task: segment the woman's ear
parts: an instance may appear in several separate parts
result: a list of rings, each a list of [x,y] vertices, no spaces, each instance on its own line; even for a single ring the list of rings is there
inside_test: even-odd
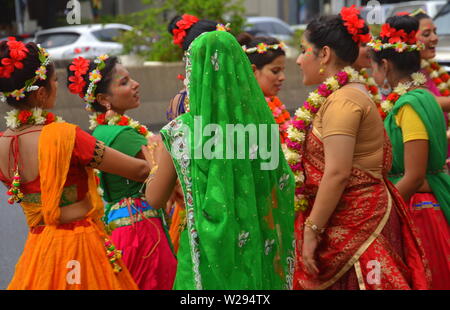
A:
[[[257,68],[255,64],[251,64],[251,66],[254,74],[256,72]]]
[[[100,93],[96,95],[96,100],[99,104],[103,106],[108,110],[110,110],[112,106],[110,101],[109,99],[109,95],[102,93]]]
[[[330,47],[328,46],[324,46],[321,50],[319,54],[319,56],[321,59],[321,63],[326,65],[330,63],[332,58],[332,51]]]
[[[38,90],[35,92],[35,96],[36,100],[39,104],[39,107],[41,107],[45,106],[45,103],[48,99],[50,95],[48,91],[44,86],[40,86]]]

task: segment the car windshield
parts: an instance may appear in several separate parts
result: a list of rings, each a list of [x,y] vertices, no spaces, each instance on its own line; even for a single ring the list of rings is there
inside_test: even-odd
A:
[[[450,35],[450,2],[448,2],[437,15],[434,20],[434,22],[437,28],[437,31],[438,35]]]
[[[72,44],[72,43],[76,42],[80,35],[77,33],[66,32],[62,33],[56,33],[44,34],[38,35],[36,39],[36,43],[41,45],[42,47],[47,48],[52,48],[59,47]]]

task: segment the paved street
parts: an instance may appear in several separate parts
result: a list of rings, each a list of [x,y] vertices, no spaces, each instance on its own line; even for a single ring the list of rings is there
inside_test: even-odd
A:
[[[5,289],[9,282],[13,274],[16,263],[23,249],[27,233],[27,228],[22,210],[18,205],[11,206],[7,202],[6,189],[0,182],[0,289]]]

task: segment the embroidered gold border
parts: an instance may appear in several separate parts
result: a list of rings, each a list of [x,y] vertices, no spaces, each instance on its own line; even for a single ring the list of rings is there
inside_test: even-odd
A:
[[[94,151],[94,156],[92,160],[89,164],[89,167],[93,168],[97,168],[101,163],[103,159],[105,148],[105,144],[103,141],[97,140],[96,143]]]
[[[356,274],[358,279],[358,282],[360,290],[366,290],[366,288],[363,275],[362,272],[359,260],[354,264]]]
[[[126,218],[122,218],[115,220],[114,220],[107,225],[108,230],[112,232],[114,229],[126,226],[128,226],[132,225],[132,221],[130,217],[124,217]],[[138,213],[133,215],[134,219],[134,222],[139,222],[143,220],[145,215],[146,219],[152,217],[156,218],[160,217],[158,212],[159,211],[151,209],[153,210],[148,210],[141,212],[144,214]]]
[[[317,288],[317,290],[322,290],[334,284],[338,280],[358,261],[361,256],[379,235],[385,226],[389,218],[391,212],[392,206],[392,198],[389,190],[385,184],[386,191],[388,196],[388,206],[385,214],[378,226],[372,234],[366,241],[357,251],[354,255],[335,276]]]

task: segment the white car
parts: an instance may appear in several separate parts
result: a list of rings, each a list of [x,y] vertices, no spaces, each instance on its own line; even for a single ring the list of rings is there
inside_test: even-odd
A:
[[[106,53],[112,55],[121,55],[123,48],[122,44],[117,42],[116,38],[124,32],[133,30],[133,27],[123,24],[92,24],[88,25],[81,25],[53,28],[40,31],[35,34],[35,42],[46,48],[53,60],[66,60],[81,56],[87,58],[91,58]]]
[[[288,24],[277,18],[273,17],[247,17],[246,24],[244,30],[249,33],[255,36],[267,36],[274,37],[281,41],[286,42],[290,41],[293,37],[293,32]]]

